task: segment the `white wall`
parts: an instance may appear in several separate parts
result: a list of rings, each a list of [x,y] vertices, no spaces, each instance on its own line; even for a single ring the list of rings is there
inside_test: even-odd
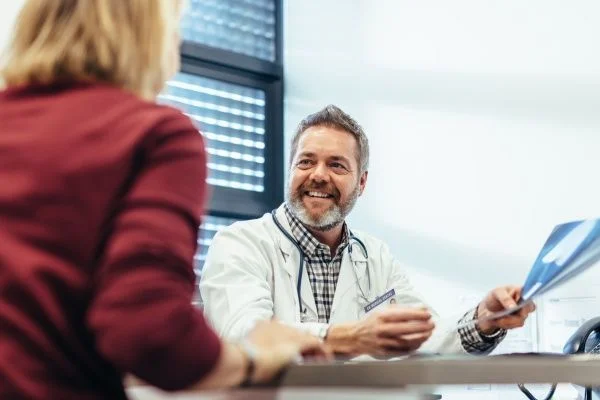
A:
[[[557,0],[438,1],[378,0],[288,0],[285,4],[285,126],[288,141],[299,119],[331,102],[351,113],[365,127],[371,143],[371,166],[367,190],[350,219],[353,225],[387,239],[398,258],[410,266],[414,281],[443,313],[501,283],[521,283],[546,236],[556,222],[600,214],[600,186],[598,182],[600,138],[600,52],[596,51],[600,29],[595,16],[600,14],[600,3],[592,0],[564,2]]]

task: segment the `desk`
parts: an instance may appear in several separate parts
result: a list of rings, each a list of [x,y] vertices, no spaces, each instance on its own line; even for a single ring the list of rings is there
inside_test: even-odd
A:
[[[128,388],[128,393],[133,400],[212,400],[261,399],[294,400],[303,398],[354,399],[367,398],[381,400],[393,399],[404,400],[427,400],[427,396],[415,391],[419,384],[425,388],[438,385],[541,383],[568,382],[586,386],[600,386],[600,355],[585,354],[569,356],[533,356],[529,355],[480,357],[470,356],[418,356],[396,361],[371,361],[355,362],[311,363],[293,365],[275,382],[267,388],[244,390],[195,393],[181,393],[170,395],[142,386]]]
[[[282,387],[329,387],[396,388],[408,385],[497,384],[532,383],[554,383],[559,382],[574,383],[584,386],[600,386],[600,355],[582,354],[583,355],[561,356],[503,355],[486,357],[466,356],[438,356],[412,357],[396,361],[375,361],[326,364],[313,364],[295,365],[290,368],[277,384]]]
[[[182,393],[168,394],[149,387],[128,388],[128,395],[131,400],[303,400],[308,399],[347,400],[427,400],[437,398],[397,389],[393,390],[387,389],[308,388],[252,389],[241,390],[200,392],[194,393],[190,392]]]

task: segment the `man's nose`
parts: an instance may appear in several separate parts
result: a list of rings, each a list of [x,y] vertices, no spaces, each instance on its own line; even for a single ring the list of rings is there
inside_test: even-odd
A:
[[[316,182],[328,182],[329,180],[329,172],[326,165],[319,163],[313,170],[311,176],[312,180]]]

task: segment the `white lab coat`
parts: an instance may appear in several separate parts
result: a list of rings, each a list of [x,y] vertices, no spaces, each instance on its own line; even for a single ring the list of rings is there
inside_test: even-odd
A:
[[[326,325],[318,322],[317,311],[309,279],[305,267],[302,274],[301,299],[306,312],[303,317],[298,306],[297,281],[299,270],[300,254],[298,250],[275,224],[271,214],[267,213],[261,218],[249,221],[239,222],[221,230],[214,238],[208,252],[200,284],[201,295],[204,303],[204,312],[210,323],[221,337],[237,340],[245,336],[258,320],[268,320],[275,317],[282,322],[318,335]],[[365,316],[366,301],[362,299],[356,282],[357,278],[370,301],[394,288],[395,292],[394,300],[398,305],[421,306],[427,305],[414,290],[406,276],[400,263],[393,258],[387,245],[373,237],[353,230],[352,233],[364,243],[368,252],[368,261],[356,244],[352,254],[357,274],[352,271],[353,265],[345,249],[332,306],[329,324],[334,324],[359,320]],[[420,348],[425,351],[452,353],[464,352],[456,327],[457,319],[446,322],[442,321],[434,314],[436,325],[433,336]],[[281,225],[291,234],[290,228],[282,205],[275,213]],[[370,294],[367,267],[370,273],[371,287]],[[378,307],[385,307],[390,300]]]

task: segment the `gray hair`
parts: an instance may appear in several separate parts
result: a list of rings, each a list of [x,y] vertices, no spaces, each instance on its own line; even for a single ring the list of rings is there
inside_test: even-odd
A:
[[[347,132],[353,135],[357,142],[358,151],[357,159],[360,170],[360,174],[368,170],[369,160],[369,143],[363,128],[348,114],[335,105],[328,105],[320,111],[309,115],[300,122],[296,130],[292,140],[290,154],[290,168],[296,153],[299,140],[302,134],[309,128],[317,126],[324,126],[339,129]]]

